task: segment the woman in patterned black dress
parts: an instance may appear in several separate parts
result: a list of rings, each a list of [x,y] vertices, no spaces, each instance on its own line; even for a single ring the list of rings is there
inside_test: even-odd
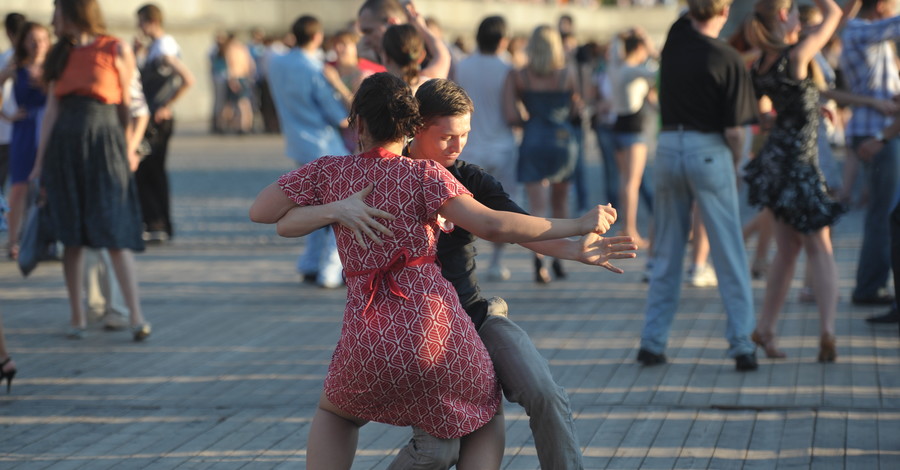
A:
[[[775,327],[790,286],[800,248],[805,249],[814,274],[813,288],[820,315],[821,340],[818,358],[819,362],[833,362],[836,357],[834,329],[837,299],[837,275],[828,228],[843,211],[842,206],[828,195],[818,163],[817,136],[819,106],[814,57],[832,36],[840,21],[842,11],[833,0],[814,0],[824,16],[822,25],[799,41],[800,26],[797,5],[791,0],[758,0],[748,26],[748,37],[763,53],[753,68],[753,79],[758,95],[770,97],[777,114],[777,119],[768,139],[756,158],[747,165],[745,173],[751,204],[769,208],[776,217],[775,233],[777,252],[773,262],[779,265],[770,270],[763,306],[752,339],[763,348],[769,358],[782,358],[786,355],[775,346]]]

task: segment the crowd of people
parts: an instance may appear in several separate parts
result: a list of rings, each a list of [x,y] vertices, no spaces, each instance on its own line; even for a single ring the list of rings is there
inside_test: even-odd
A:
[[[900,323],[895,294],[888,291],[892,259],[896,276],[900,230],[900,77],[895,42],[900,36],[894,0],[817,0],[801,9],[792,0],[760,0],[728,42],[719,38],[731,12],[731,0],[690,0],[659,49],[641,28],[624,29],[607,44],[579,43],[571,15],[536,27],[528,38],[512,38],[503,16],[486,16],[477,27],[474,52],[446,41],[436,20],[424,17],[413,2],[365,0],[348,29],[327,36],[321,21],[309,13],[294,21],[286,38],[268,38],[256,29],[249,45],[224,32],[208,55],[216,98],[211,123],[212,132],[252,133],[256,114],[264,131],[282,133],[286,154],[298,167],[261,191],[250,209],[251,221],[275,225],[280,236],[307,238],[296,268],[304,282],[348,290],[342,329],[309,434],[307,468],[351,468],[359,428],[369,421],[412,427],[412,438],[389,468],[499,468],[505,443],[501,393],[526,409],[542,468],[583,468],[569,400],[526,333],[508,318],[505,300],[482,295],[475,272],[475,237],[493,242],[486,277],[502,282],[512,275],[503,262],[504,246],[515,242],[534,252],[534,281],[542,285],[566,278],[564,259],[622,273],[612,262],[642,254],[649,285],[637,361],[647,367],[667,363],[666,347],[683,285],[719,287],[727,320],[724,334],[737,372],[758,370],[757,349],[773,360],[788,356],[778,345],[778,323],[801,251],[806,253],[806,284],[800,299],[817,304],[820,320],[819,363],[838,360],[838,283],[830,228],[848,208],[861,169],[867,205],[853,304],[890,306],[889,312],[867,319],[874,323]],[[129,328],[135,341],[147,339],[152,329],[142,314],[133,251],[173,238],[165,160],[174,122],[171,107],[194,83],[175,38],[165,33],[162,11],[151,3],[135,12],[140,36],[133,46],[106,34],[97,0],[57,0],[51,29],[11,13],[4,24],[14,47],[1,61],[0,82],[10,84],[0,119],[12,123],[0,157],[9,162],[8,257],[19,257],[18,235],[30,188],[39,185],[47,195],[40,215],[49,239],[60,241],[71,314],[69,338],[83,339],[91,315],[111,329]],[[592,131],[602,155],[603,181],[585,180],[585,136]],[[6,350],[0,325],[0,380],[12,381],[17,369]],[[740,186],[760,212],[748,226],[741,226]],[[758,312],[753,305],[751,277],[766,277],[764,300]],[[644,179],[650,134],[656,138],[654,181]],[[832,153],[837,144],[846,146],[843,178]],[[745,237],[759,234],[755,258],[748,262]],[[639,207],[651,212],[646,230],[639,232]],[[602,185],[604,201],[590,200],[592,184]],[[768,241],[777,245],[770,262]]]

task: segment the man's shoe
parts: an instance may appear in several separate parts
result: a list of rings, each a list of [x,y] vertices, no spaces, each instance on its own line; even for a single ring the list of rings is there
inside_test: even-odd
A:
[[[739,355],[735,357],[735,364],[736,370],[741,371],[753,371],[758,369],[758,363],[756,358],[755,353],[745,354]]]
[[[895,307],[885,313],[880,315],[874,315],[866,318],[866,322],[876,324],[881,324],[900,323],[900,309]]]
[[[489,268],[487,274],[487,280],[496,282],[509,280],[511,277],[511,273],[509,269],[501,265],[494,265]]]
[[[508,317],[508,306],[504,299],[495,296],[487,299],[488,304],[487,309],[487,316],[497,316]]]
[[[641,363],[644,366],[652,366],[667,363],[667,359],[665,355],[661,353],[657,354],[645,349],[641,348],[638,353],[637,357],[637,361]]]
[[[692,287],[716,287],[718,284],[716,275],[714,269],[708,265],[702,265],[688,270],[685,282]]]
[[[879,294],[874,296],[868,297],[862,297],[852,296],[852,303],[855,305],[891,305],[895,300],[893,296],[889,294]]]

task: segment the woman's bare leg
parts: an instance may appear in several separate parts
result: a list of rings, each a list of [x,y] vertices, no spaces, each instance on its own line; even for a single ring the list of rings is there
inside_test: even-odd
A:
[[[115,274],[121,288],[124,299],[130,311],[130,323],[132,327],[138,326],[145,323],[140,304],[140,298],[137,275],[136,265],[133,253],[129,250],[123,249],[110,249],[108,250]]]
[[[496,470],[500,468],[505,448],[505,423],[501,404],[495,417],[481,428],[470,434],[461,438],[460,455],[456,470]]]
[[[811,285],[820,315],[820,330],[822,336],[834,336],[835,330],[836,309],[838,298],[838,281],[836,264],[834,259],[832,246],[829,234],[831,229],[827,227],[804,237],[804,244],[807,255],[807,265],[810,266]]]
[[[9,205],[9,211],[7,215],[8,225],[8,244],[10,253],[15,258],[18,253],[18,237],[26,207],[26,199],[28,191],[28,183],[16,183],[10,187],[8,203]]]
[[[84,312],[84,306],[82,301],[83,295],[82,291],[83,283],[83,247],[79,246],[65,246],[63,254],[63,267],[65,282],[67,289],[71,314],[70,323],[73,328],[84,329],[86,326],[86,318]]]
[[[774,338],[776,326],[788,292],[793,276],[797,257],[802,246],[802,240],[800,234],[790,226],[780,221],[775,221],[774,233],[777,249],[767,281],[763,307],[758,318],[757,329],[764,338]]]
[[[620,170],[621,179],[620,198],[621,207],[619,212],[622,223],[621,234],[635,237],[635,242],[639,245],[646,245],[645,241],[641,238],[637,228],[637,216],[639,200],[639,190],[647,156],[647,149],[646,144],[638,143],[616,152],[616,157]]]
[[[311,425],[307,445],[307,470],[331,470],[350,469],[357,449],[359,429],[365,422],[342,411],[329,401],[323,392]]]
[[[570,182],[550,183],[551,212],[551,216],[555,218],[568,218],[568,198],[570,186]]]

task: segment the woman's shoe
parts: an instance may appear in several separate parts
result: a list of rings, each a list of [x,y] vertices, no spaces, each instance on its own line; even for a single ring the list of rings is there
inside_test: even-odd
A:
[[[751,269],[751,275],[753,279],[762,279],[766,277],[768,269],[768,265],[765,259],[758,259],[753,262]]]
[[[11,389],[11,384],[17,372],[17,370],[14,363],[10,364],[12,360],[11,356],[7,358],[4,362],[0,363],[0,386],[5,378],[7,382],[7,393],[10,393]],[[11,367],[6,367],[9,365]]]
[[[564,279],[568,276],[564,269],[561,260],[555,258],[552,262],[551,267],[553,271],[556,278],[560,279]]]
[[[87,336],[86,328],[77,327],[71,326],[67,331],[66,335],[68,339],[79,340],[83,339]]]
[[[751,339],[754,343],[763,348],[767,358],[785,358],[786,354],[782,351],[776,348],[774,344],[774,337],[765,338],[758,331],[754,331],[751,336]]]
[[[547,284],[551,282],[551,279],[549,273],[543,264],[543,259],[537,256],[534,257],[535,277],[535,282],[541,284]]]
[[[834,335],[826,334],[820,338],[820,347],[817,360],[821,363],[828,363],[835,362],[837,356],[836,347],[836,339]]]
[[[132,332],[134,341],[139,342],[144,340],[149,337],[152,331],[151,325],[148,323],[142,323],[132,327]]]

